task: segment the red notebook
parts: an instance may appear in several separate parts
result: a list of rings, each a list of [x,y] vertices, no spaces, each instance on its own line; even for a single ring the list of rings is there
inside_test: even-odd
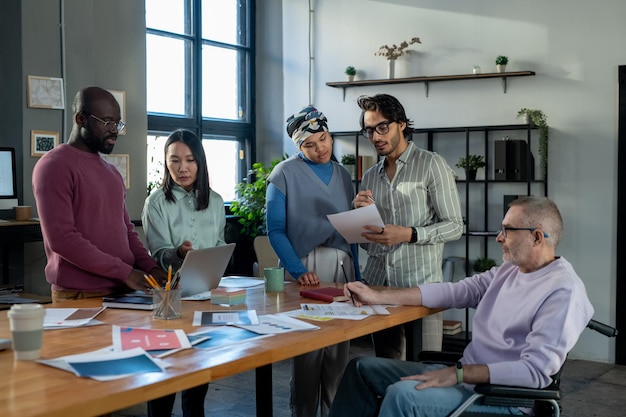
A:
[[[322,288],[316,288],[304,290],[300,290],[300,296],[328,302],[339,301],[348,301],[348,297],[345,296],[343,292],[343,288],[324,287]]]

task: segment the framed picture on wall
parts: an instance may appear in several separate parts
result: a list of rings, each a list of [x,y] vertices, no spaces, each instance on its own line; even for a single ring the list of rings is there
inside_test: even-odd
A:
[[[112,90],[108,90],[115,98],[118,102],[120,107],[120,111],[121,119],[122,121],[126,122],[125,103],[125,91]],[[125,135],[126,133],[126,129],[122,130],[124,131],[117,133],[120,135]]]
[[[101,154],[101,157],[108,162],[114,165],[123,177],[126,189],[130,189],[130,171],[129,154]]]
[[[35,108],[58,109],[64,109],[64,94],[63,79],[60,78],[36,76],[28,75],[28,107]]]
[[[50,150],[57,146],[59,143],[59,133],[50,131],[40,131],[32,130],[31,133],[31,157],[40,157]]]

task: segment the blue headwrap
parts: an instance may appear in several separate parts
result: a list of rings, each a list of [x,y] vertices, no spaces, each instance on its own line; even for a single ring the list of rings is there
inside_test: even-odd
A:
[[[320,112],[311,105],[309,105],[301,110],[301,111],[289,117],[286,121],[286,128],[287,132],[294,142],[297,148],[299,149],[306,138],[313,134],[321,132],[328,132],[327,120],[323,113]]]

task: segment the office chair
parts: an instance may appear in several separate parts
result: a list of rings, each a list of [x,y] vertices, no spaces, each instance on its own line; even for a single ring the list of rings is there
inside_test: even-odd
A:
[[[278,257],[270,244],[268,236],[264,235],[255,237],[253,244],[254,249],[257,259],[255,266],[256,274],[259,277],[264,277],[264,267],[274,267],[278,266]]]
[[[532,409],[535,416],[540,417],[559,417],[561,412],[560,401],[561,397],[560,386],[560,377],[563,367],[552,377],[553,381],[551,385],[542,389],[489,384],[477,384],[474,389],[475,393],[454,412],[448,417],[491,417],[499,414],[487,413],[465,412],[471,405],[476,404],[499,406],[520,407]],[[462,355],[457,353],[441,352],[426,352],[419,354],[419,361],[441,363],[453,365]],[[592,319],[586,327],[609,337],[615,337],[618,333],[618,329]]]

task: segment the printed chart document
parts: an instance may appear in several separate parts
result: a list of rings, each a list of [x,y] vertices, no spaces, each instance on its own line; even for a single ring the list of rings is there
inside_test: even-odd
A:
[[[384,227],[384,223],[375,204],[371,205],[335,214],[327,215],[330,222],[348,243],[366,243],[369,241],[360,234],[369,231],[363,227],[369,225]]]
[[[259,316],[259,324],[250,326],[248,325],[236,325],[239,327],[261,334],[278,334],[299,331],[318,330],[319,327],[291,317],[281,314],[270,314],[268,315],[263,315]]]
[[[260,278],[241,276],[226,276],[221,278],[219,285],[219,287],[230,288],[247,288],[259,286],[264,285],[264,279]]]
[[[255,310],[239,310],[235,311],[222,310],[218,311],[194,311],[193,326],[220,325],[237,325],[241,324],[246,325],[259,325],[259,320]]]
[[[192,347],[189,340],[182,329],[177,329],[165,330],[141,328],[123,327],[112,325],[112,334],[114,350],[119,351],[141,348],[146,351],[161,350],[167,350]]]
[[[301,309],[307,313],[319,316],[327,316],[337,318],[356,320],[360,320],[372,315],[389,315],[390,313],[386,310],[386,306],[378,305],[367,305],[359,307],[356,307],[350,304],[334,302],[330,304],[301,304]]]
[[[106,308],[104,307],[99,307],[97,308],[49,308],[45,309],[44,324],[44,329],[57,329],[77,327],[104,323],[97,320],[92,320]]]
[[[71,355],[47,360],[38,360],[40,363],[67,371],[72,372],[78,376],[83,377],[88,377],[100,381],[108,381],[146,372],[163,372],[164,367],[152,358],[143,350],[143,349],[138,348],[130,350],[115,352],[105,349],[75,355]]]

